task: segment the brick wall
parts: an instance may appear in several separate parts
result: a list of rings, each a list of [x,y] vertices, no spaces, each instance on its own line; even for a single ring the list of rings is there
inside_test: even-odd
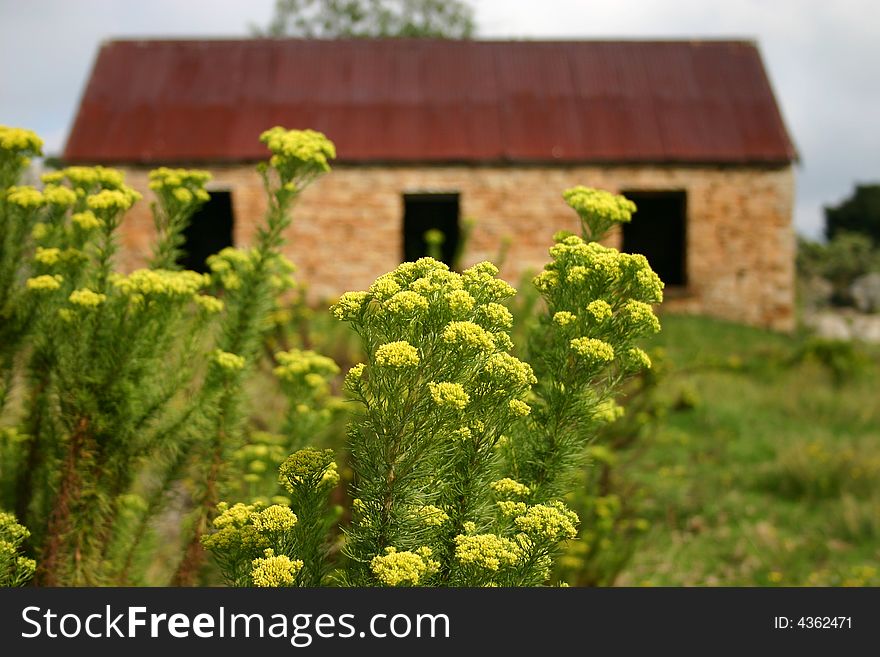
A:
[[[526,272],[542,268],[553,233],[561,229],[577,230],[577,218],[561,199],[561,190],[579,184],[610,190],[684,190],[687,194],[687,290],[669,290],[664,309],[698,313],[784,330],[793,328],[795,238],[792,227],[793,173],[791,168],[617,166],[501,167],[496,166],[372,167],[338,166],[304,193],[295,211],[295,222],[288,235],[287,254],[298,266],[299,278],[308,284],[312,300],[323,300],[347,290],[365,289],[375,277],[400,263],[402,248],[403,193],[418,192],[459,192],[462,216],[477,220],[465,257],[465,264],[496,258],[503,239],[512,239],[501,275],[515,285]],[[266,208],[262,187],[251,165],[213,167],[215,189],[231,189],[235,218],[234,244],[241,247],[251,242],[256,224]],[[123,261],[128,269],[142,264],[154,236],[147,202],[142,202],[130,212],[122,229]],[[128,182],[147,195],[146,170],[126,168]],[[609,243],[619,247],[620,235],[611,235]]]

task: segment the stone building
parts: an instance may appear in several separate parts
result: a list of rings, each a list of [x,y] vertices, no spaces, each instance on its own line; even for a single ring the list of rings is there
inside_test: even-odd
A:
[[[462,257],[464,264],[497,257],[503,243],[509,244],[501,274],[515,284],[529,271],[541,269],[556,230],[576,230],[576,217],[561,200],[561,190],[579,184],[626,194],[640,207],[631,224],[609,238],[616,247],[645,254],[667,284],[667,307],[781,329],[793,326],[794,242],[792,223],[794,150],[754,43],[738,41],[639,41],[517,42],[402,40],[282,40],[110,41],[101,48],[64,153],[65,162],[112,165],[126,170],[128,182],[146,194],[147,172],[158,165],[205,167],[213,172],[212,200],[196,218],[188,235],[189,266],[199,267],[206,255],[226,245],[248,245],[266,205],[254,165],[266,155],[257,135],[272,125],[321,130],[338,145],[334,170],[302,195],[286,247],[315,301],[367,286],[378,275],[425,252],[424,232],[431,227],[445,231],[445,255],[450,258],[467,220],[475,222]],[[127,216],[122,235],[126,266],[142,265],[153,236],[148,204],[141,203]]]

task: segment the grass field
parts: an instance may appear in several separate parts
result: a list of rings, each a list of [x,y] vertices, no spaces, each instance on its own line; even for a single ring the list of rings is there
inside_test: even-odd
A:
[[[617,585],[880,585],[880,412],[880,359],[876,350],[795,338],[704,318],[664,316],[662,332],[648,344],[664,351],[669,373],[657,394],[667,397],[669,410],[647,438],[629,450],[622,465],[622,477],[640,488],[639,512],[651,523]]]

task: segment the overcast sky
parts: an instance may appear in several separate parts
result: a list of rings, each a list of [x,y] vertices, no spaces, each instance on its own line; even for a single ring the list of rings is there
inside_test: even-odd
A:
[[[785,118],[803,161],[797,170],[796,227],[801,234],[814,237],[822,233],[822,205],[839,203],[858,182],[880,182],[880,2],[876,0],[547,0],[474,0],[479,35],[486,38],[743,37],[757,40]],[[275,0],[0,0],[0,124],[32,128],[45,139],[47,153],[61,151],[100,41],[116,37],[149,36],[234,36],[247,34],[249,23],[266,24]]]

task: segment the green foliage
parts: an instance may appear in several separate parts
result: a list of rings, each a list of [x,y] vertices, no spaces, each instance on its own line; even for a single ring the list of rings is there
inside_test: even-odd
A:
[[[0,512],[0,587],[16,587],[25,585],[33,576],[36,566],[35,561],[22,555],[22,544],[29,538],[30,532],[24,527],[16,522],[15,515],[8,513]]]
[[[170,508],[172,490],[187,494],[175,503],[191,511],[183,526],[184,551],[172,581],[179,584],[195,582],[204,557],[199,540],[226,483],[228,458],[242,443],[244,384],[260,351],[277,294],[289,287],[291,267],[279,253],[292,204],[303,188],[327,169],[334,146],[317,132],[273,129],[261,135],[273,156],[260,170],[270,202],[268,215],[252,250],[229,249],[211,259],[211,275],[176,270],[183,229],[207,196],[205,172],[161,169],[149,176],[157,199],[152,205],[158,237],[150,267],[123,275],[113,271],[118,225],[139,194],[125,185],[121,173],[100,167],[72,167],[43,175],[43,190],[12,184],[40,143],[30,132],[0,129],[0,171],[5,178],[0,194],[0,221],[18,241],[4,243],[0,258],[5,340],[3,344],[4,402],[10,383],[18,379],[23,384],[22,402],[9,410],[13,426],[6,430],[0,465],[3,499],[32,530],[30,543],[38,557],[37,579],[48,586],[141,582],[149,563],[151,524]]]
[[[874,247],[880,246],[880,185],[876,184],[869,185],[857,185],[852,196],[837,206],[829,206],[825,208],[826,230],[826,237],[831,240],[841,233],[855,233],[866,236],[872,243]]]
[[[344,556],[330,576],[330,582],[360,586],[517,586],[542,584],[550,578],[552,564],[566,540],[577,536],[578,517],[559,499],[570,487],[587,445],[600,425],[618,416],[611,396],[625,377],[651,363],[632,341],[660,326],[648,302],[660,301],[662,284],[641,256],[628,256],[573,236],[562,236],[551,252],[554,260],[535,283],[546,299],[540,327],[533,330],[534,352],[545,378],[539,381],[528,364],[511,355],[513,318],[503,303],[516,294],[491,263],[483,262],[457,273],[432,257],[404,264],[377,279],[367,291],[345,293],[331,309],[333,316],[350,324],[359,337],[366,362],[354,365],[345,376],[345,389],[362,409],[349,425],[348,447],[353,471],[351,523],[345,530]],[[631,207],[620,197],[579,188],[566,195],[585,221],[585,236],[596,236]],[[302,547],[283,553],[289,560],[324,564],[316,541],[307,557]],[[591,503],[598,518],[615,498],[608,495]],[[237,578],[226,553],[218,560],[230,582]],[[291,500],[291,509],[298,515],[320,503]],[[312,463],[319,452],[294,453],[295,462]],[[323,472],[323,461],[308,471]],[[283,465],[282,478],[288,476],[289,464]]]
[[[854,281],[861,276],[872,271],[880,271],[880,252],[872,242],[869,236],[861,233],[839,230],[827,244],[823,244],[801,240],[798,245],[797,264],[799,275],[809,277],[820,277],[826,279],[832,286],[831,301],[838,305],[853,305],[853,300],[850,288]]]
[[[706,318],[666,315],[662,333],[645,342],[645,349],[664,348],[670,371],[657,396],[668,403],[667,410],[648,436],[634,444],[636,452],[619,454],[617,476],[640,491],[636,511],[650,526],[616,581],[620,585],[700,586],[705,585],[746,586],[878,586],[880,578],[875,559],[880,548],[880,518],[877,514],[880,414],[875,395],[880,378],[880,354],[875,348],[854,344],[863,363],[860,377],[850,380],[842,390],[834,385],[825,367],[815,360],[794,358],[804,348],[801,338]],[[700,403],[692,408],[677,408],[678,390],[684,387],[700,390]]]
[[[472,8],[466,3],[458,0],[276,0],[274,14],[265,31],[255,28],[255,35],[269,37],[292,36],[314,38],[375,38],[379,37],[440,38],[462,39],[471,37],[475,30]]]

